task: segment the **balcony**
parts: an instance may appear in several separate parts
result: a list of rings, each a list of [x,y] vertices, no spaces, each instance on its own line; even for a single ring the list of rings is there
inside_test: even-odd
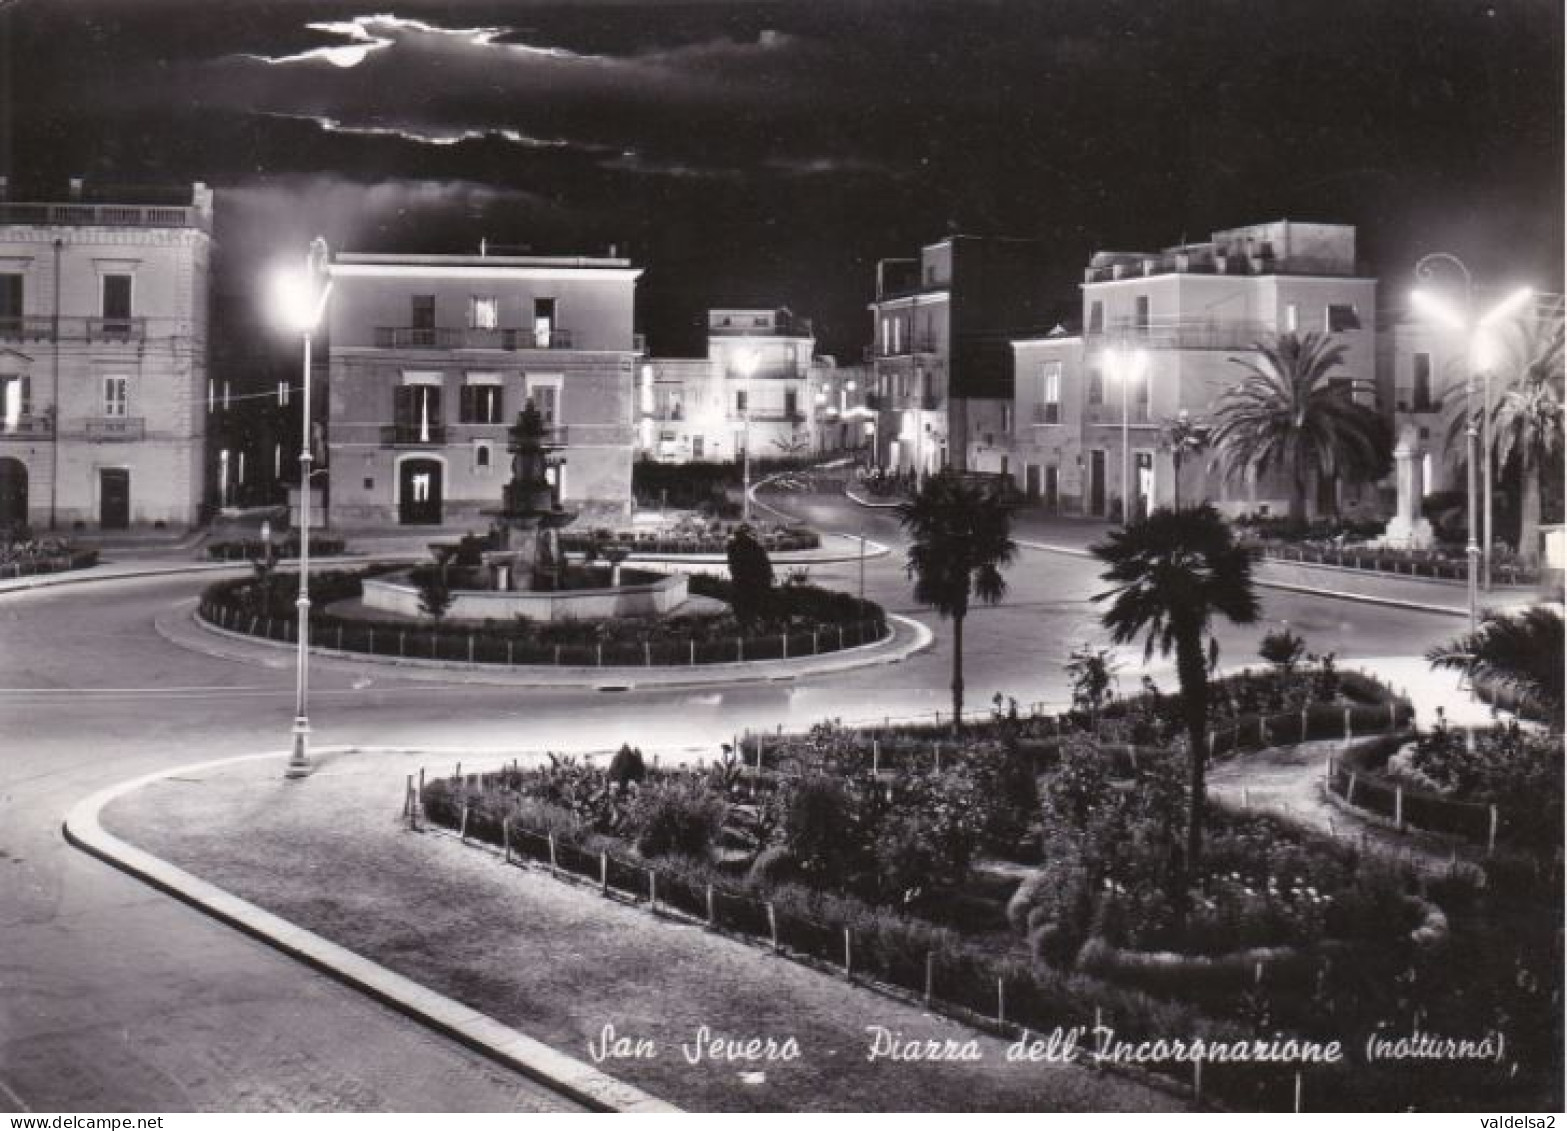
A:
[[[0,341],[25,342],[37,342],[51,340],[53,326],[52,321],[48,316],[14,316],[0,318]]]
[[[1315,257],[1299,255],[1280,258],[1267,249],[1230,248],[1230,253],[1203,248],[1127,259],[1120,262],[1090,266],[1085,270],[1084,281],[1089,284],[1145,278],[1173,274],[1192,274],[1253,277],[1283,275],[1339,278],[1369,275],[1368,265],[1338,257]]]
[[[0,436],[44,436],[51,435],[53,431],[53,423],[50,416],[25,414],[20,416],[14,421],[7,421],[0,417]]]
[[[74,203],[40,203],[4,202],[0,205],[0,224],[51,226],[133,227],[142,228],[196,228],[204,231],[210,229],[210,215],[195,207]]]
[[[780,409],[757,409],[746,412],[732,412],[729,419],[738,423],[750,422],[754,424],[769,423],[803,423],[806,417],[803,411],[788,412]]]
[[[447,439],[446,425],[433,423],[425,426],[397,424],[381,426],[381,446],[393,448],[426,448],[446,445]]]
[[[121,417],[104,417],[85,420],[84,425],[84,434],[90,439],[97,441],[139,441],[145,438],[145,422],[143,418]]]
[[[571,331],[557,329],[546,333],[519,328],[489,329],[437,327],[375,327],[373,338],[374,347],[384,349],[476,349],[499,350],[572,349],[573,345]]]
[[[1036,425],[1059,425],[1062,421],[1061,407],[1059,403],[1037,403],[1033,406],[1032,423]]]
[[[1194,350],[1252,350],[1257,343],[1273,340],[1279,328],[1267,322],[1255,320],[1169,319],[1139,323],[1132,318],[1112,319],[1107,326],[1090,327],[1084,337],[1090,349],[1112,344],[1125,344],[1151,349]]]
[[[117,342],[142,342],[145,338],[145,318],[91,318],[85,319],[86,340],[90,343]]]

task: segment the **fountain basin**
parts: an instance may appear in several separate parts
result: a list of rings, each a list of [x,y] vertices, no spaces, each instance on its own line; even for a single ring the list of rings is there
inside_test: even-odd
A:
[[[500,591],[454,588],[452,604],[445,616],[445,621],[505,621],[517,618],[541,622],[671,614],[688,600],[687,577],[680,573],[662,576],[650,583],[623,584],[617,587],[547,591]],[[417,618],[421,616],[419,590],[407,571],[364,579],[362,586],[365,607]]]

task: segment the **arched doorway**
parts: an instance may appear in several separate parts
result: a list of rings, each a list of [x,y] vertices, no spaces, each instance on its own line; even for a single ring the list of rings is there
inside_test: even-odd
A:
[[[28,475],[26,465],[14,457],[0,457],[0,529],[12,528],[26,524],[28,517]]]
[[[439,525],[442,519],[443,476],[444,468],[440,461],[428,458],[409,458],[400,462],[398,470],[399,507],[399,522],[404,525]]]

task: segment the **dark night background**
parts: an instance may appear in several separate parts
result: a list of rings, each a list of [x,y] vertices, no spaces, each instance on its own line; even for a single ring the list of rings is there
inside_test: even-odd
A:
[[[101,186],[208,182],[219,188],[220,285],[227,311],[244,311],[268,262],[322,232],[338,250],[474,251],[480,238],[541,252],[603,252],[612,242],[644,267],[638,316],[657,354],[700,351],[707,306],[780,303],[815,317],[822,350],[852,360],[868,337],[875,262],[955,231],[1043,237],[1058,269],[1062,314],[1073,312],[1082,268],[1093,249],[1152,249],[1223,227],[1284,217],[1351,222],[1389,303],[1425,250],[1459,252],[1482,279],[1562,290],[1562,11],[1556,0],[969,0],[825,0],[535,3],[279,0],[13,0],[0,8],[0,161],[18,199],[58,198],[73,173]]]

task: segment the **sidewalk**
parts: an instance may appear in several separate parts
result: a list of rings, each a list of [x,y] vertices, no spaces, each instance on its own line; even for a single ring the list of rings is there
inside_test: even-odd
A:
[[[406,781],[430,755],[377,752],[326,752],[314,777],[286,782],[277,756],[178,769],[109,803],[102,820],[110,833],[301,932],[322,936],[364,965],[384,964],[387,973],[523,1039],[687,1110],[1025,1111],[1178,1109],[1183,1101],[1161,1090],[1072,1065],[1008,1063],[1004,1042],[765,950],[553,879],[543,872],[506,865],[494,854],[441,834],[409,832],[397,818]],[[979,1061],[904,1062],[869,1058],[870,1026],[880,1026],[903,1041],[974,1041]],[[755,1060],[688,1053],[703,1030],[722,1041],[795,1041],[796,1058]],[[596,1059],[609,1025],[616,1036],[653,1042],[642,1054]]]

